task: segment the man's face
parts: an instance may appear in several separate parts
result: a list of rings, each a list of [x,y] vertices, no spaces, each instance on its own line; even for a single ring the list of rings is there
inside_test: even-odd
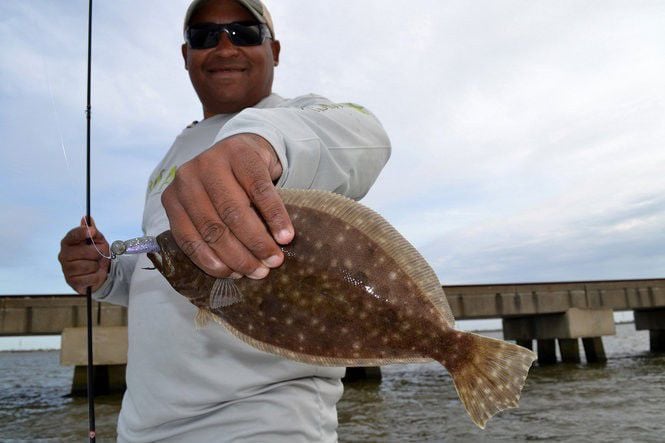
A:
[[[280,43],[266,38],[260,46],[234,46],[224,31],[217,47],[201,50],[189,48],[187,44],[182,45],[182,52],[190,78],[202,104],[205,118],[224,113],[236,113],[247,107],[253,106],[271,93],[274,67],[279,61]],[[189,25],[200,23],[211,23],[224,24],[243,21],[257,21],[245,7],[235,1],[229,0],[217,0],[206,3],[192,16]]]

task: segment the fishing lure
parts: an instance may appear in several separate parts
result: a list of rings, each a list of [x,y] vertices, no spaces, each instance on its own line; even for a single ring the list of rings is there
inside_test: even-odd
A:
[[[160,247],[156,240],[156,238],[152,236],[145,236],[124,241],[118,240],[113,242],[111,246],[111,259],[116,259],[117,256],[129,254],[155,253],[160,251]]]

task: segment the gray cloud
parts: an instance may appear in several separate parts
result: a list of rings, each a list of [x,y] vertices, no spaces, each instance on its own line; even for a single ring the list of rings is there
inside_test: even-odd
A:
[[[662,229],[665,224],[665,200],[659,195],[651,195],[639,200],[616,204],[610,209],[605,208],[600,212],[581,212],[572,207],[559,207],[543,208],[541,216],[536,216],[534,211],[530,214],[519,214],[501,219],[493,218],[482,224],[457,229],[444,233],[440,237],[421,248],[443,280],[451,283],[543,281],[659,277],[665,264],[665,236]]]
[[[352,1],[268,0],[283,49],[274,90],[287,97],[315,91],[336,100],[358,102],[369,107],[381,120],[395,145],[392,159],[365,202],[382,213],[422,250],[443,279],[452,282],[563,280],[582,278],[620,278],[662,273],[665,257],[663,223],[665,111],[665,5],[661,2],[585,1],[529,2],[505,0],[476,2],[425,0],[410,3],[381,0]],[[55,258],[60,237],[80,219],[82,209],[85,79],[85,6],[80,2],[33,1],[0,3],[0,37],[5,42],[0,57],[0,129],[3,135],[0,176],[3,206],[17,213],[0,217],[0,240],[17,253],[0,257],[0,291],[60,290],[63,286]],[[188,1],[98,2],[95,12],[93,119],[93,213],[109,238],[137,235],[146,177],[179,130],[202,114],[180,60],[181,20]],[[67,173],[59,141],[61,132],[73,168]],[[9,235],[27,216],[31,229]]]

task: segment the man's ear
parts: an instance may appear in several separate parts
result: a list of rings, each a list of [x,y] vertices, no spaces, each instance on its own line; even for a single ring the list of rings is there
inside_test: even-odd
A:
[[[186,43],[185,43],[181,45],[181,50],[185,65],[185,69],[188,70],[187,61],[187,54],[188,48]]]
[[[271,42],[271,46],[273,54],[274,67],[275,65],[276,67],[279,63],[279,57],[281,49],[281,45],[279,41],[278,40],[274,40],[272,41]]]

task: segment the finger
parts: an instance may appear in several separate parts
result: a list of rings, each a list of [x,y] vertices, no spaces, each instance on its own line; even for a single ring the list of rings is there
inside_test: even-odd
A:
[[[86,239],[91,238],[98,244],[106,241],[104,235],[97,230],[93,217],[90,217],[90,222],[89,226],[86,222],[86,217],[82,217],[80,226],[83,228],[86,235]]]
[[[223,197],[224,202],[228,205],[220,216],[210,200],[208,193],[199,181],[188,185],[186,194],[181,192],[179,200],[192,221],[200,236],[205,242],[223,262],[234,271],[252,278],[264,278],[268,272],[268,267],[261,264],[253,252],[246,247],[233,230],[249,224],[253,221],[262,229],[263,239],[273,243],[268,234],[249,205],[248,201],[239,188],[237,193],[240,200],[245,199],[246,212],[242,211],[242,204],[228,197]],[[229,184],[220,184],[213,189],[225,189]],[[248,219],[252,216],[255,220]]]
[[[73,286],[78,286],[84,289],[88,286],[93,286],[97,284],[99,276],[101,269],[99,265],[95,265],[93,270],[89,272],[74,274],[69,273],[65,274],[65,278],[68,283]],[[77,272],[80,272],[84,267],[80,267]],[[90,266],[88,265],[80,265],[83,266]]]
[[[87,216],[83,216],[80,223],[80,226],[84,227],[86,226],[95,227],[95,223],[93,218],[90,215],[89,222],[88,224],[87,220]]]
[[[63,269],[63,273],[69,278],[83,276],[96,273],[101,269],[101,263],[96,260],[76,260],[74,261],[65,262],[62,267]]]
[[[107,273],[100,270],[95,273],[72,277],[66,279],[67,283],[76,291],[81,294],[85,294],[87,292],[87,288],[90,287],[93,292],[100,288],[103,284],[107,277]]]
[[[70,230],[63,238],[61,242],[61,246],[74,245],[78,245],[85,242],[85,240],[87,237],[87,232],[86,228],[82,227],[78,227]]]
[[[68,279],[66,281],[69,286],[73,289],[74,289],[76,293],[83,295],[87,294],[87,286],[82,285],[77,282],[72,281]]]
[[[243,269],[245,274],[259,278],[268,274],[261,267],[268,268],[278,266],[283,260],[282,253],[278,246],[273,239],[259,216],[253,208],[245,192],[235,183],[236,189],[231,189],[222,185],[208,184],[203,192],[207,192],[211,201],[211,207],[214,212],[205,216],[216,217],[230,230],[225,236],[220,237],[213,248],[218,249],[222,253],[226,263],[233,268],[235,264]],[[247,273],[247,267],[253,267],[252,272]],[[214,241],[214,232],[210,239]]]
[[[239,156],[238,160],[233,165],[233,171],[240,184],[267,224],[275,240],[281,244],[289,244],[294,238],[294,229],[285,206],[273,183],[268,169],[263,166],[260,155],[256,152],[256,155]]]
[[[78,260],[85,260],[98,261],[100,258],[100,254],[92,245],[79,244],[74,246],[63,246],[58,256],[58,259],[61,263],[70,262]],[[104,248],[100,248],[103,253],[105,248],[107,253],[108,253],[108,247]]]
[[[91,239],[94,238],[94,222],[90,216],[89,219],[89,223],[88,221],[88,217],[84,216],[81,221],[81,226],[86,234],[85,244],[92,244],[92,243]]]
[[[81,260],[99,261],[101,256],[108,256],[110,249],[108,244],[101,235],[97,235],[95,241],[95,245],[88,244],[85,240],[88,236],[85,234],[86,228],[80,227],[72,230],[63,238],[58,256],[59,261],[63,267],[65,263]]]
[[[76,245],[85,243],[88,238],[92,237],[96,244],[102,244],[106,241],[102,233],[98,231],[95,227],[91,227],[88,229],[85,225],[83,226],[77,227],[70,230],[61,241],[61,246],[70,245]]]
[[[212,276],[223,278],[229,277],[233,272],[217,255],[205,242],[192,222],[188,214],[178,200],[177,194],[173,186],[168,186],[162,194],[162,203],[167,213],[170,223],[170,228],[176,242],[186,255],[200,268],[205,272]]]

